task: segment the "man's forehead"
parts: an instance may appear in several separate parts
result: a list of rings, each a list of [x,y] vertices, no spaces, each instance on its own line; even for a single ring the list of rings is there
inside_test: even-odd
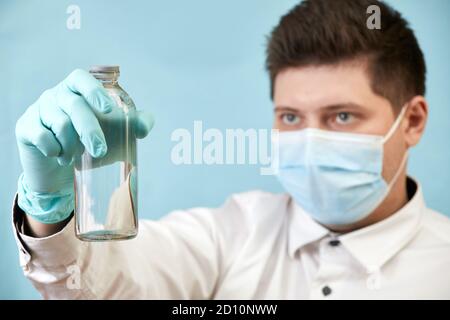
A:
[[[356,107],[366,105],[368,101],[373,100],[376,95],[371,88],[370,81],[364,66],[360,64],[341,64],[337,65],[324,65],[289,68],[279,73],[275,79],[274,102],[275,107],[280,106],[288,106],[294,108],[310,108],[339,106],[346,105]]]

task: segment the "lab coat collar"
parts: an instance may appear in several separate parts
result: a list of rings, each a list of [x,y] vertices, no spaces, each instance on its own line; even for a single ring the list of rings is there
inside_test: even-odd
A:
[[[339,239],[345,248],[368,270],[380,269],[384,264],[403,248],[417,233],[420,227],[425,207],[421,186],[414,180],[408,177],[408,191],[412,190],[409,194],[413,194],[407,204],[398,211],[389,217],[379,222],[361,229],[339,236]],[[296,251],[309,243],[316,241],[331,233],[330,231],[315,221],[303,210],[293,202],[293,207],[289,229],[288,253],[294,259]]]

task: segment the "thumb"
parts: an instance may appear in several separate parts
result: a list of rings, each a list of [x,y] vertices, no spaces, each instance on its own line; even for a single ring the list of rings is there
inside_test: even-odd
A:
[[[146,137],[153,127],[154,123],[154,118],[152,114],[148,112],[142,111],[137,111],[137,113],[135,125],[135,133],[137,138],[141,139],[145,137]]]

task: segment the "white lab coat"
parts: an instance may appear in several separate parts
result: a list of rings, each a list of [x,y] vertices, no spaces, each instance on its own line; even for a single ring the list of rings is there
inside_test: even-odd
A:
[[[426,208],[420,186],[410,179],[409,184],[411,199],[401,210],[383,221],[362,229],[342,235],[331,233],[313,220],[285,194],[274,194],[256,191],[232,195],[221,208],[196,208],[176,211],[157,221],[141,220],[138,237],[130,241],[95,243],[79,241],[75,236],[73,219],[61,232],[48,237],[37,239],[24,235],[22,231],[22,213],[14,200],[13,224],[19,249],[20,263],[25,275],[45,298],[54,299],[78,298],[83,299],[306,299],[393,299],[425,298],[450,299],[450,218]]]

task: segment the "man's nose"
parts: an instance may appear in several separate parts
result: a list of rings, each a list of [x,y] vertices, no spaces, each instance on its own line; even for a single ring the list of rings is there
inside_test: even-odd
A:
[[[305,129],[308,128],[321,129],[325,130],[327,128],[321,119],[317,117],[308,117],[305,119],[305,123],[304,127]]]

